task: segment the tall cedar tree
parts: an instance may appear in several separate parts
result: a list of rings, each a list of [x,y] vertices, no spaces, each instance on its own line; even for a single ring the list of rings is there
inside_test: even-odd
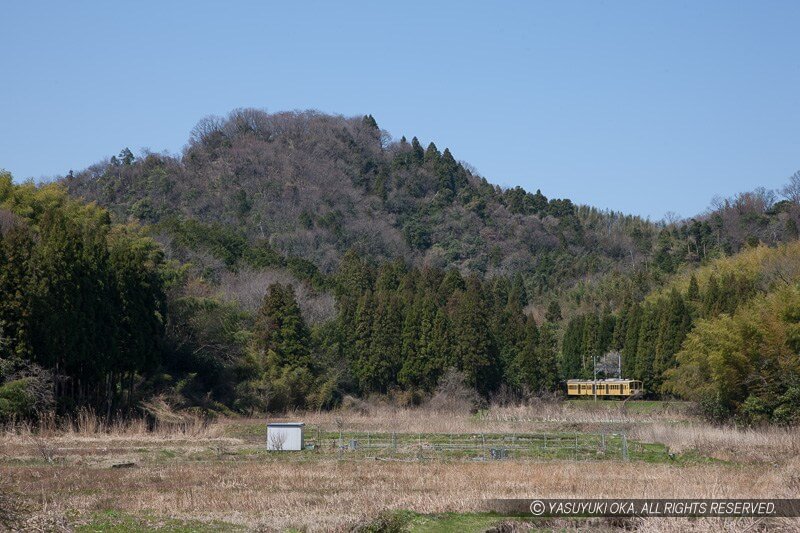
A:
[[[507,381],[515,388],[521,391],[538,392],[542,386],[544,374],[541,358],[539,329],[533,319],[529,317],[524,325],[522,341],[515,351],[514,358],[510,363]]]
[[[457,291],[451,299],[453,335],[452,345],[453,355],[457,363],[458,369],[465,373],[467,383],[485,394],[494,389],[497,383],[497,377],[498,366],[491,337],[489,333],[489,323],[487,310],[479,281],[474,278],[469,278],[466,291]]]
[[[641,307],[636,301],[630,307],[626,315],[625,335],[622,350],[622,369],[623,377],[632,378],[636,376],[636,371],[637,365],[636,360],[638,349],[639,330],[641,326],[642,312]]]
[[[401,343],[402,317],[399,298],[390,291],[376,293],[376,302],[370,348],[368,354],[368,372],[365,377],[368,391],[387,392],[397,381],[398,374],[402,363],[402,347]]]
[[[312,368],[310,334],[294,295],[294,288],[289,284],[274,283],[269,286],[262,305],[259,309],[256,324],[255,339],[261,349],[268,353],[273,353],[275,363],[281,367],[296,368]]]
[[[584,316],[578,316],[573,318],[568,322],[562,343],[562,369],[564,379],[574,379],[582,377],[582,359],[584,351],[583,336],[584,338],[584,325],[586,321]]]

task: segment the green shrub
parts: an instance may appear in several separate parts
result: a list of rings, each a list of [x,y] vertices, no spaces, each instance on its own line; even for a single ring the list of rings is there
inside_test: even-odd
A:
[[[402,533],[408,531],[409,518],[405,514],[391,511],[383,511],[376,517],[368,522],[357,525],[351,531],[361,533]]]
[[[0,385],[0,421],[4,421],[13,418],[22,418],[32,415],[35,409],[36,398],[30,389],[31,382],[33,378],[23,378]]]

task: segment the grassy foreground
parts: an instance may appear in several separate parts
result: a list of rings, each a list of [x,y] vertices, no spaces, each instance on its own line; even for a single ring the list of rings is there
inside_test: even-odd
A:
[[[651,519],[625,523],[536,521],[523,522],[480,512],[482,499],[500,497],[789,497],[800,492],[800,435],[794,430],[749,431],[710,427],[693,418],[686,406],[649,403],[622,411],[618,402],[566,402],[491,409],[477,414],[395,409],[378,405],[365,412],[298,413],[285,419],[306,421],[313,439],[320,438],[316,449],[297,453],[264,451],[264,419],[221,420],[214,423],[149,431],[140,423],[107,427],[87,419],[68,428],[34,431],[24,427],[9,428],[0,435],[0,490],[18,505],[22,529],[93,531],[348,531],[485,531],[494,528],[575,529],[631,529],[661,531],[761,530],[765,525],[743,520],[738,522],[661,520]],[[521,447],[501,460],[493,460],[476,440],[476,434],[490,439],[486,447]],[[630,453],[627,462],[619,455],[619,435],[626,434]],[[797,523],[773,522],[768,528],[795,530]],[[396,450],[379,445],[394,433]],[[367,437],[374,448],[349,446],[351,439],[365,444]],[[605,435],[606,453],[600,453],[599,435]],[[467,450],[449,446],[463,441],[473,446]],[[541,436],[549,436],[547,452],[543,453]],[[569,448],[577,435],[579,449]]]

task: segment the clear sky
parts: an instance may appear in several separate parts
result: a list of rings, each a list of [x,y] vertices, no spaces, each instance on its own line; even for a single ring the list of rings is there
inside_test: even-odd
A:
[[[310,108],[347,115],[372,114],[396,139],[403,135],[450,148],[456,158],[470,163],[493,183],[542,190],[544,194],[659,219],[669,210],[688,217],[704,210],[715,194],[726,196],[761,186],[776,189],[800,166],[800,1],[670,1],[378,2],[201,2],[6,1],[0,11],[0,164],[19,179],[57,175],[83,168],[126,147],[179,152],[199,118],[245,106],[275,111]]]

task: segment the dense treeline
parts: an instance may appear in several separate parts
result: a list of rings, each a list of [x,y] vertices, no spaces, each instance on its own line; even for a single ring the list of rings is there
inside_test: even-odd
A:
[[[617,311],[632,301],[640,301],[670,281],[675,275],[754,247],[760,244],[772,247],[798,239],[797,226],[800,220],[800,173],[796,173],[779,192],[761,188],[726,199],[715,199],[708,212],[688,220],[679,220],[673,217],[667,222],[658,224],[653,231],[643,231],[639,228],[633,228],[629,235],[640,255],[625,258],[620,256],[614,267],[598,276],[587,277],[578,281],[561,294],[560,298],[565,315],[572,316],[607,307]],[[596,232],[606,224],[602,216],[598,216],[594,208],[582,207],[577,210],[585,226]]]
[[[782,286],[800,281],[799,250],[781,243],[797,240],[800,217],[800,173],[778,195],[762,189],[717,201],[707,213],[690,220],[655,223],[525,191],[493,186],[450,152],[415,139],[392,141],[372,117],[346,118],[312,112],[268,114],[257,110],[237,110],[224,119],[210,118],[199,123],[181,157],[124,150],[118,155],[59,181],[69,193],[105,207],[70,200],[59,186],[14,185],[4,174],[0,191],[0,416],[27,415],[53,404],[63,411],[85,404],[112,414],[159,394],[172,406],[218,412],[335,406],[345,395],[387,395],[412,403],[428,396],[451,368],[485,398],[517,397],[560,389],[561,379],[591,376],[597,359],[601,375],[615,375],[618,353],[623,376],[641,379],[651,395],[672,394],[698,399],[711,416],[787,422],[794,391],[789,351],[769,360],[785,374],[769,386],[755,385],[769,378],[758,364],[737,374],[720,371],[718,348],[704,331],[726,331],[730,338],[749,339],[742,328],[775,333],[793,311],[761,303]],[[732,360],[755,360],[754,352],[745,350]],[[794,341],[774,334],[783,349]],[[678,380],[696,384],[690,392]]]
[[[135,375],[159,366],[164,326],[165,296],[161,273],[162,255],[157,244],[144,236],[133,226],[113,225],[105,210],[69,199],[64,191],[54,186],[13,185],[9,174],[0,176],[0,354],[2,386],[0,390],[0,413],[25,410],[22,406],[42,407],[51,397],[61,405],[89,404],[108,411],[131,405]]]
[[[467,385],[487,397],[500,392],[517,397],[554,390],[559,382],[556,323],[547,321],[539,325],[523,312],[527,297],[521,279],[497,278],[483,283],[475,276],[464,277],[456,270],[417,269],[396,261],[375,266],[349,251],[332,282],[336,287],[339,310],[336,319],[315,328],[309,328],[298,306],[291,285],[271,284],[255,321],[253,342],[241,368],[243,382],[239,385],[238,406],[245,409],[325,408],[337,403],[345,393],[363,397],[373,394],[391,395],[403,403],[417,403],[430,394],[450,368],[461,372]]]
[[[706,413],[721,420],[734,414],[745,421],[774,420],[786,422],[794,419],[798,413],[786,407],[794,401],[799,374],[795,365],[798,360],[788,333],[770,337],[771,346],[764,342],[766,335],[758,332],[766,328],[776,331],[775,323],[790,329],[795,320],[789,303],[800,279],[800,245],[796,242],[776,248],[758,247],[728,258],[723,258],[672,282],[643,301],[626,300],[618,313],[604,312],[583,314],[572,318],[566,325],[562,345],[562,363],[565,376],[590,377],[593,370],[593,357],[600,358],[609,352],[620,352],[623,376],[641,380],[651,395],[672,394],[700,401]],[[769,376],[779,368],[781,373]]]
[[[446,370],[454,368],[464,373],[467,383],[486,396],[504,387],[520,393],[535,393],[553,390],[558,382],[556,325],[549,321],[538,324],[522,311],[528,302],[521,276],[510,279],[499,277],[483,282],[474,274],[465,278],[456,270],[422,269],[410,268],[400,262],[385,263],[375,269],[354,253],[347,253],[337,276],[340,310],[337,326],[340,351],[352,368],[355,387],[361,394],[384,393],[395,388],[426,393],[432,391]]]
[[[346,393],[361,395],[402,391],[413,402],[434,390],[440,378],[450,367],[462,371],[469,385],[487,396],[502,389],[519,394],[553,390],[558,382],[556,310],[541,326],[523,312],[529,300],[521,276],[481,281],[475,274],[464,278],[458,271],[411,267],[397,261],[376,266],[351,250],[334,276],[328,278],[272,251],[267,244],[251,245],[229,229],[173,220],[148,229],[113,224],[106,210],[72,200],[57,186],[14,185],[5,174],[0,189],[0,341],[2,417],[33,414],[33,410],[55,407],[63,412],[85,405],[113,415],[154,394],[167,394],[174,404],[216,410],[239,410],[331,407]],[[252,312],[214,292],[221,272],[177,262],[177,258],[199,247],[220,258],[227,270],[264,267],[293,268],[299,277],[255,289],[267,293]],[[321,322],[310,326],[297,300],[295,285],[333,287],[339,311]],[[144,233],[161,235],[167,230],[171,260],[165,260],[163,248]]]
[[[666,390],[700,403],[706,413],[713,419],[724,420],[734,415],[740,420],[749,423],[777,422],[782,423],[796,423],[800,417],[800,290],[796,283],[784,285],[767,295],[759,295],[749,306],[739,308],[734,314],[722,314],[715,318],[700,320],[688,336],[676,358],[678,365],[667,372]]]
[[[264,242],[251,245],[238,234],[225,228],[170,219],[161,228],[114,224],[107,210],[71,199],[59,185],[13,184],[10,174],[0,175],[0,419],[33,415],[49,409],[66,412],[86,406],[111,417],[129,411],[157,394],[176,407],[198,407],[206,411],[249,410],[268,406],[262,397],[254,397],[248,386],[262,377],[252,365],[252,355],[267,344],[278,358],[266,360],[267,375],[276,382],[276,370],[289,361],[293,369],[307,366],[311,344],[301,337],[309,334],[289,284],[282,296],[294,303],[277,305],[273,287],[264,302],[265,287],[275,279],[298,283],[296,275],[304,280],[306,315],[323,319],[327,314],[312,307],[321,298],[313,287],[328,283],[314,267],[301,260],[278,255]],[[293,311],[301,346],[295,350],[290,343],[270,341],[267,322],[284,313],[287,304]],[[285,406],[317,405],[311,389],[298,386],[302,379],[289,383]],[[179,259],[197,260],[198,255],[219,257],[224,269],[215,269],[201,261],[202,267]],[[256,291],[258,303],[250,309],[244,301]],[[161,245],[149,235],[161,238],[169,234],[168,244]],[[284,270],[260,270],[254,278],[252,269],[270,267]],[[329,400],[319,400],[319,407],[331,405]],[[220,295],[225,281],[232,286]]]
[[[683,294],[674,288],[667,294],[647,302],[626,301],[618,313],[612,314],[607,310],[601,313],[590,313],[572,318],[566,326],[562,347],[565,374],[577,377],[590,377],[592,373],[593,357],[600,357],[612,350],[622,354],[622,374],[627,377],[642,380],[646,390],[659,393],[663,371],[674,366],[674,358],[691,327],[695,319],[733,311],[739,302],[752,296],[754,290],[751,284],[731,274],[719,281],[712,275],[705,290],[701,292],[694,277],[688,292]]]

